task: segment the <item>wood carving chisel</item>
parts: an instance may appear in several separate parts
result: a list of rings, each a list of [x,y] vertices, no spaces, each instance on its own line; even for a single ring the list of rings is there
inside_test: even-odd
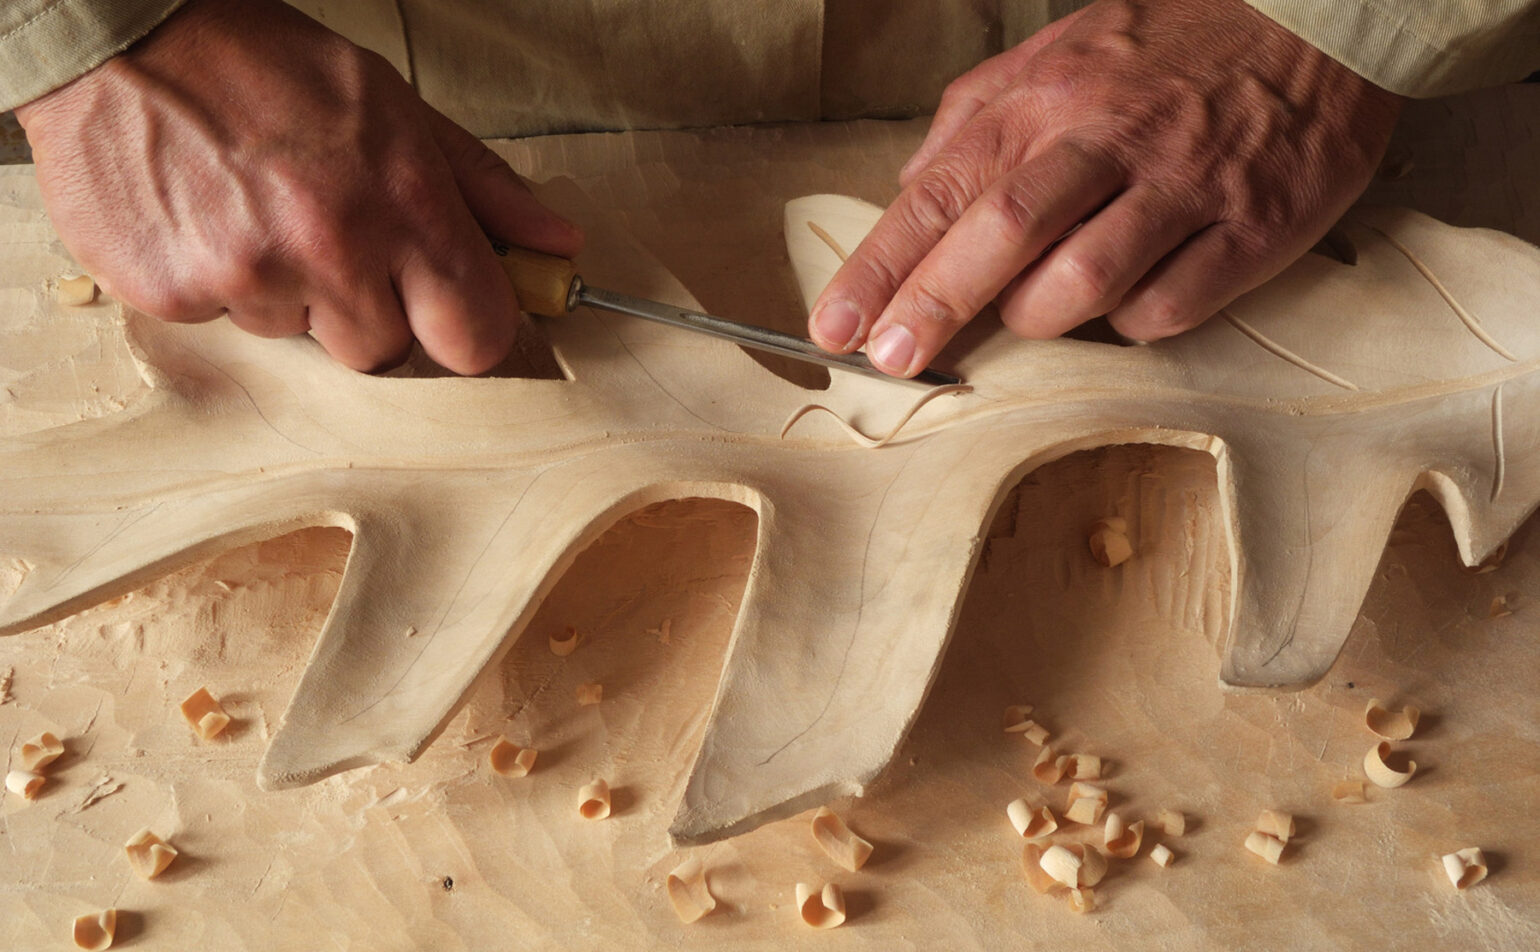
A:
[[[838,354],[827,352],[810,340],[771,329],[688,310],[587,285],[577,273],[575,264],[567,259],[492,242],[515,289],[521,308],[529,313],[552,318],[561,317],[583,304],[730,340],[742,346],[899,383],[929,387],[961,383],[961,378],[926,368],[912,378],[898,378],[880,372],[863,353]]]

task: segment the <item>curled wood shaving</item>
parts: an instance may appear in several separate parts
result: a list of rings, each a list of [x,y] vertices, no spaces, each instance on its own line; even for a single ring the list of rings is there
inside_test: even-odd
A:
[[[1084,844],[1071,844],[1068,849],[1081,859],[1078,881],[1080,886],[1094,886],[1102,880],[1108,868],[1107,856],[1092,846]]]
[[[1046,894],[1065,888],[1046,871],[1040,863],[1046,849],[1040,844],[1035,842],[1028,842],[1023,849],[1022,860],[1022,869],[1030,887],[1039,894]]]
[[[1033,722],[1028,717],[1034,709],[1032,705],[1008,705],[1004,710],[1002,717],[1003,733],[1017,733],[1024,732]]]
[[[14,675],[14,667],[8,666],[0,670],[0,705],[8,703],[12,698],[11,691]]]
[[[1378,698],[1370,700],[1365,710],[1365,724],[1369,731],[1385,740],[1399,741],[1409,739],[1415,731],[1420,719],[1420,709],[1411,705],[1404,706],[1400,712],[1389,712]]]
[[[35,800],[46,782],[44,777],[32,772],[18,769],[10,771],[5,778],[5,786],[7,790],[22,797],[28,801]]]
[[[1149,853],[1150,859],[1162,868],[1169,867],[1175,859],[1174,854],[1168,847],[1163,844],[1156,844]]]
[[[695,922],[716,908],[716,900],[711,894],[706,883],[704,867],[700,859],[692,857],[679,865],[667,875],[666,885],[669,898],[677,917],[686,925]]]
[[[87,952],[103,952],[112,946],[117,922],[117,911],[110,908],[99,913],[79,916],[73,923],[72,936],[75,946]]]
[[[1066,846],[1055,844],[1042,853],[1038,861],[1042,870],[1058,883],[1069,888],[1076,888],[1079,884],[1079,873],[1083,860]]]
[[[578,810],[581,816],[586,819],[595,820],[607,818],[611,812],[611,793],[607,782],[602,779],[596,779],[580,789],[578,796]]]
[[[92,277],[88,275],[80,275],[57,279],[55,290],[55,300],[62,305],[72,307],[82,307],[91,304],[97,297],[97,287]]]
[[[1096,823],[1100,820],[1108,802],[1108,795],[1105,789],[1081,782],[1076,782],[1071,785],[1064,814],[1065,818],[1072,822],[1088,825]]]
[[[1246,849],[1274,865],[1278,864],[1285,846],[1283,842],[1268,834],[1254,829],[1248,836],[1244,844]]]
[[[575,627],[569,626],[560,635],[554,634],[549,636],[548,643],[550,651],[557,656],[568,656],[576,649],[579,639],[579,634]]]
[[[1033,721],[1029,721],[1022,732],[1024,737],[1032,743],[1040,746],[1045,744],[1050,736],[1050,732],[1043,726]]]
[[[576,691],[577,702],[581,706],[592,706],[601,703],[603,696],[603,685],[599,683],[585,683],[577,686]]]
[[[1186,820],[1184,815],[1179,811],[1167,808],[1163,808],[1157,812],[1155,822],[1167,835],[1179,837],[1184,835],[1186,828]]]
[[[830,414],[850,438],[859,445],[869,448],[880,448],[894,439],[905,426],[926,404],[941,396],[971,392],[973,388],[965,383],[934,387],[921,396],[885,435],[878,437],[869,436],[851,424],[836,411],[822,404],[807,404],[794,411],[783,425],[779,435],[783,439],[795,423],[804,416],[815,411],[822,411]]]
[[[217,699],[212,696],[206,687],[201,687],[180,704],[180,709],[182,714],[197,735],[204,740],[211,740],[220,734],[232,720],[224,711]]]
[[[802,921],[813,928],[826,929],[837,927],[846,921],[846,909],[843,893],[837,885],[832,883],[825,884],[820,892],[807,883],[797,883],[795,891],[797,908]]]
[[[1104,828],[1104,846],[1107,853],[1114,857],[1125,859],[1130,858],[1136,854],[1142,844],[1142,839],[1145,823],[1141,820],[1125,826],[1120,816],[1116,813],[1107,813]]]
[[[1088,887],[1070,889],[1069,900],[1070,907],[1075,913],[1084,914],[1090,912],[1095,908],[1094,891]]]
[[[1097,562],[1106,567],[1114,567],[1128,560],[1133,554],[1132,545],[1127,535],[1127,521],[1121,517],[1108,517],[1093,524],[1088,534],[1088,543],[1092,556]]]
[[[34,738],[23,743],[19,751],[19,756],[23,769],[33,772],[39,772],[59,758],[64,752],[64,747],[58,736],[46,731]]]
[[[1295,835],[1296,825],[1293,817],[1289,814],[1273,810],[1264,810],[1259,816],[1254,828],[1255,830],[1272,836],[1285,844]]]
[[[854,833],[830,808],[822,807],[814,815],[811,825],[812,834],[816,842],[835,863],[845,869],[853,872],[859,870],[866,862],[873,851],[873,844]]]
[[[1387,763],[1387,759],[1392,753],[1391,744],[1387,741],[1381,741],[1365,755],[1363,763],[1365,772],[1369,780],[1378,786],[1385,788],[1394,788],[1405,784],[1415,773],[1417,766],[1415,762],[1407,758],[1405,770],[1399,770]]]
[[[1006,812],[1010,822],[1018,834],[1029,840],[1045,838],[1058,828],[1057,820],[1049,807],[1045,805],[1035,810],[1025,799],[1017,799],[1008,804]]]
[[[1442,865],[1453,886],[1458,890],[1463,890],[1480,882],[1488,875],[1488,865],[1480,848],[1470,847],[1442,856]]]
[[[139,831],[125,843],[124,848],[130,865],[141,878],[148,880],[153,879],[162,873],[179,854],[177,850],[146,828]]]
[[[1367,798],[1365,782],[1361,780],[1350,780],[1337,783],[1332,788],[1331,795],[1334,801],[1341,804],[1361,804],[1367,802]]]
[[[1072,754],[1069,758],[1069,764],[1066,772],[1069,777],[1076,780],[1092,780],[1101,778],[1104,765],[1102,760],[1098,755]]]
[[[500,775],[512,778],[526,777],[532,769],[538,754],[537,750],[530,748],[523,748],[510,742],[504,738],[499,738],[489,751],[488,757],[492,769]]]
[[[1032,772],[1035,779],[1046,784],[1056,784],[1063,779],[1068,768],[1070,758],[1066,756],[1057,756],[1052,748],[1045,746],[1039,753],[1033,765]]]

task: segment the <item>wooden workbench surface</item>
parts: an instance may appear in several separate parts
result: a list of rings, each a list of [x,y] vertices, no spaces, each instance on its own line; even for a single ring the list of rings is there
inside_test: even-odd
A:
[[[1414,497],[1394,533],[1350,642],[1328,679],[1295,695],[1224,694],[1216,687],[1227,575],[1210,457],[1180,450],[1116,446],[1067,458],[1027,476],[995,522],[940,677],[903,752],[865,798],[833,804],[878,850],[862,872],[840,871],[812,843],[805,814],[700,850],[719,909],[694,926],[680,926],[668,905],[662,878],[683,856],[665,838],[699,736],[754,548],[754,514],[726,502],[671,502],[627,518],[578,560],[500,668],[488,671],[464,710],[417,764],[360,769],[298,791],[258,792],[254,768],[303,668],[346,559],[347,533],[317,528],[230,552],[55,625],[0,641],[0,676],[14,669],[0,734],[7,747],[49,728],[70,747],[41,800],[0,803],[0,948],[67,948],[73,916],[112,904],[122,909],[126,948],[295,950],[740,948],[919,949],[1531,949],[1540,947],[1540,601],[1540,537],[1526,524],[1496,570],[1476,575],[1460,568],[1445,520],[1427,496]],[[780,204],[803,193],[835,190],[883,202],[923,123],[865,123],[538,139],[500,147],[535,178],[569,174],[712,310],[794,330],[801,318],[780,238]],[[106,306],[37,317],[45,280],[69,268],[42,217],[28,170],[0,171],[0,437],[116,409],[141,392]],[[1063,747],[1108,758],[1114,810],[1133,817],[1177,807],[1192,820],[1169,870],[1140,857],[1114,866],[1087,917],[1027,888],[1003,806],[1016,796],[1063,798],[1030,780],[1033,745],[999,730],[1001,708],[1030,702]],[[1488,224],[1540,240],[1540,158],[1540,86],[1413,106],[1395,149],[1410,170],[1373,193],[1462,224]],[[1421,768],[1411,783],[1355,807],[1332,804],[1331,784],[1354,776],[1373,739],[1360,724],[1369,697],[1419,704],[1429,715],[1409,747]],[[853,916],[840,930],[815,934],[796,919],[791,892],[797,881],[842,883]],[[1085,526],[1113,510],[1130,512],[1139,554],[1117,570],[1098,567],[1084,549]],[[1276,869],[1240,847],[1259,811],[1270,806],[1297,814],[1301,833]],[[144,825],[171,839],[184,853],[161,882],[135,879],[120,844]],[[236,726],[215,743],[195,741],[175,705],[203,684],[225,699]],[[1438,854],[1481,845],[1495,869],[1487,883],[1457,895],[1439,869]],[[542,750],[531,776],[509,781],[486,769],[488,737],[502,734]],[[576,816],[576,789],[596,775],[617,788],[617,815],[599,823]],[[544,636],[572,624],[585,636],[572,656],[553,656]],[[603,703],[579,708],[573,690],[589,680],[605,684]],[[0,545],[0,596],[15,579]]]

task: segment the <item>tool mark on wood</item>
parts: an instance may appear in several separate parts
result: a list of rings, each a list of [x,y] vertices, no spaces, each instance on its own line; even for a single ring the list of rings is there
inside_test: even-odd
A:
[[[832,249],[842,263],[847,260],[848,254],[830,233],[813,221],[809,220],[806,224],[812,233]]]
[[[1387,232],[1370,225],[1363,226],[1379,235],[1389,244],[1405,257],[1432,286],[1470,332],[1488,348],[1509,361],[1518,361],[1517,357],[1498,342],[1481,326],[1480,321],[1460,304],[1437,276],[1406,246]]]
[[[1355,392],[1361,390],[1356,384],[1325,369],[1311,362],[1271,339],[1226,309],[1221,309],[1219,313],[1231,326],[1265,350],[1293,365],[1329,383],[1347,390]]]
[[[822,411],[830,414],[853,441],[867,448],[879,448],[888,444],[927,403],[940,396],[972,392],[973,388],[967,384],[952,384],[933,388],[921,396],[887,433],[879,437],[870,436],[849,422],[836,410],[821,404],[807,404],[794,411],[783,425],[779,435],[783,440],[795,423],[808,413]]]
[[[1494,504],[1498,501],[1504,485],[1506,460],[1504,444],[1502,387],[1500,383],[1493,391],[1491,411],[1492,440],[1494,457],[1493,464],[1493,479],[1490,500]]]

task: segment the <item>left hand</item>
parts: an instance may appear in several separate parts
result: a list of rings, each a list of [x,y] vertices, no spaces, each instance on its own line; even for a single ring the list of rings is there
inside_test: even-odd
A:
[[[958,330],[993,300],[1008,328],[1024,338],[1052,338],[1101,314],[1126,338],[1149,341],[1187,330],[1280,271],[1311,247],[1365,188],[1386,148],[1401,99],[1363,79],[1239,0],[1099,0],[957,79],[945,92],[927,138],[901,174],[902,193],[821,294],[810,319],[811,336],[828,351],[847,352],[866,344],[873,363],[889,374],[910,377],[925,367]]]

